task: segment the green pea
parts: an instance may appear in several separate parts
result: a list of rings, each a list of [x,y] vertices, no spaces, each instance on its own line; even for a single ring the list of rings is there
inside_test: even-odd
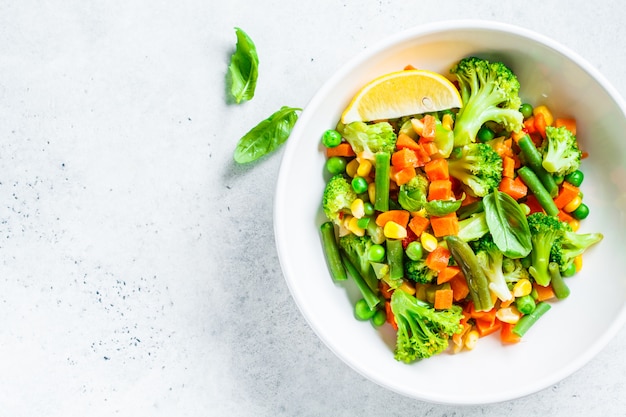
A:
[[[368,188],[368,183],[366,179],[362,177],[354,177],[351,183],[353,190],[358,194],[366,192]]]
[[[384,310],[377,310],[373,317],[372,318],[372,323],[377,327],[379,327],[383,325],[386,321],[386,314]]]
[[[477,137],[478,141],[484,143],[494,139],[495,135],[495,133],[493,130],[486,126],[482,126],[477,133]]]
[[[579,220],[582,220],[586,218],[589,214],[589,209],[587,205],[583,203],[581,203],[578,208],[577,208],[572,212],[571,213],[573,217]]]
[[[337,156],[333,156],[328,158],[325,165],[328,172],[334,175],[344,173],[347,165],[345,158]]]
[[[369,247],[368,252],[368,259],[372,262],[380,262],[384,260],[386,252],[384,246],[378,244],[374,244]]]
[[[525,120],[526,119],[527,119],[533,115],[533,107],[531,104],[527,103],[523,103],[520,108],[519,110],[522,114]]]
[[[578,170],[575,171],[565,176],[565,180],[577,187],[579,187],[582,183],[584,179],[584,175],[582,171]]]
[[[532,313],[536,307],[535,301],[531,295],[525,295],[527,296],[518,297],[515,301],[517,309],[524,315]]]
[[[322,141],[323,145],[329,148],[332,148],[337,146],[341,143],[342,139],[342,138],[341,134],[337,131],[332,129],[329,129],[324,132],[322,136]]]
[[[573,263],[572,263],[564,270],[566,271],[562,271],[562,276],[565,277],[570,277],[576,274],[576,265]]]
[[[408,258],[414,261],[420,260],[423,256],[423,248],[420,242],[418,241],[411,241],[407,246],[405,250],[405,252]]]
[[[359,299],[355,304],[354,310],[355,316],[358,320],[365,321],[370,320],[375,314],[377,310],[371,310],[367,303],[364,299]]]
[[[370,202],[364,202],[364,214],[367,216],[372,216],[375,212],[374,205]]]

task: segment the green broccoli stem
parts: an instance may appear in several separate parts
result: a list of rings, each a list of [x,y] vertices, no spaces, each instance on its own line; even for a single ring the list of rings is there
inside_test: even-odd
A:
[[[338,244],[336,238],[334,224],[330,221],[321,224],[320,230],[321,228],[322,245],[325,257],[333,280],[338,281],[343,281],[347,279],[347,276],[345,268],[342,262]]]
[[[381,151],[375,154],[375,194],[374,209],[380,211],[387,211],[389,210],[390,162],[390,153]]]
[[[386,239],[387,253],[387,259],[389,266],[389,274],[391,280],[398,280],[404,277],[404,271],[403,262],[404,252],[402,244],[402,240],[398,239]]]
[[[489,287],[489,281],[475,254],[468,243],[454,235],[450,235],[445,237],[447,244],[452,256],[461,269],[466,279],[470,291],[470,295],[474,304],[476,311],[488,311],[492,309],[494,304]]]
[[[350,275],[353,279],[356,285],[370,309],[373,310],[381,303],[381,299],[370,287],[365,280],[358,271],[356,267],[352,264],[347,256],[344,251],[341,251],[341,258],[344,266]]]
[[[551,307],[549,303],[543,301],[538,303],[533,311],[529,314],[522,316],[512,329],[512,332],[521,337],[538,321],[540,317],[548,311]]]
[[[550,282],[555,295],[559,299],[563,299],[568,297],[570,293],[570,289],[565,282],[560,270],[559,264],[555,262],[549,262],[548,268],[551,278]]]
[[[527,134],[521,137],[518,141],[519,147],[524,157],[525,165],[529,166],[539,179],[552,199],[558,195],[558,186],[552,175],[546,171],[542,164],[543,164],[542,156],[540,152],[536,147],[529,135]]]
[[[546,189],[543,184],[533,170],[527,166],[523,166],[517,171],[522,180],[536,197],[537,201],[546,212],[548,215],[555,216],[559,215],[559,211],[550,194]]]

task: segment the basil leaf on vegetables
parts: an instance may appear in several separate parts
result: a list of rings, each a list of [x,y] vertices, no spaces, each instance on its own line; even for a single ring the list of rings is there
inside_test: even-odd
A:
[[[486,221],[494,242],[504,255],[510,258],[522,258],[528,255],[532,248],[529,228],[525,214],[519,204],[512,197],[505,193],[495,190],[483,198],[484,209],[486,216]]]
[[[278,149],[288,138],[298,118],[298,112],[302,109],[284,106],[280,109],[254,127],[239,140],[234,152],[234,157],[235,161],[242,164],[252,162]]]
[[[231,57],[230,64],[228,68],[230,81],[230,93],[237,104],[250,100],[254,97],[258,75],[258,66],[259,62],[255,44],[247,34],[239,28],[235,28],[237,37],[236,49]]]

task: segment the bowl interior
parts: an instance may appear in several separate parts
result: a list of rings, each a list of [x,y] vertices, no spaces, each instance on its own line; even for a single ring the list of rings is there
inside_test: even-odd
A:
[[[519,28],[487,22],[444,22],[401,33],[372,48],[349,63],[323,86],[303,112],[285,149],[275,196],[275,235],[280,261],[289,289],[307,321],[329,348],[351,367],[378,384],[410,397],[439,403],[474,404],[502,401],[523,396],[547,387],[574,372],[605,346],[626,321],[626,281],[621,271],[626,270],[626,258],[615,253],[626,244],[626,142],[622,138],[626,123],[623,101],[596,70],[575,54],[550,40]],[[325,219],[320,205],[325,181],[323,170],[324,157],[320,144],[321,132],[335,126],[341,113],[355,92],[374,77],[403,68],[406,64],[447,74],[453,63],[466,56],[475,54],[493,60],[501,60],[513,69],[520,81],[522,99],[535,105],[546,104],[556,116],[569,116],[577,118],[580,147],[590,155],[581,166],[586,175],[582,188],[590,213],[579,232],[600,231],[606,238],[585,255],[583,271],[568,280],[571,291],[569,298],[556,304],[518,345],[502,346],[497,337],[482,338],[474,350],[454,355],[446,353],[408,366],[393,360],[394,335],[387,326],[375,330],[369,323],[356,321],[351,310],[358,293],[350,283],[336,285],[329,276],[320,244],[319,226]]]

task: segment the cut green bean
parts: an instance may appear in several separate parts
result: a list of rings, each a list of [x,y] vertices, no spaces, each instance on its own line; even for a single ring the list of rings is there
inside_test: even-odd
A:
[[[375,189],[374,208],[379,211],[389,211],[389,198],[390,164],[390,154],[387,152],[379,152],[375,154]]]
[[[328,221],[321,225],[322,245],[331,276],[336,281],[343,281],[347,279],[347,275],[340,256],[339,247],[336,239],[334,226],[332,222]]]
[[[563,299],[568,297],[570,293],[570,289],[565,282],[561,273],[558,263],[554,262],[550,262],[548,268],[550,275],[551,279],[550,283],[555,294],[558,299]]]
[[[387,251],[387,259],[389,266],[389,276],[391,280],[396,280],[401,279],[404,275],[404,271],[403,260],[404,252],[402,244],[402,240],[398,239],[386,239]]]
[[[358,271],[356,267],[353,265],[345,254],[346,253],[341,253],[342,262],[345,268],[353,279],[357,287],[361,293],[367,304],[371,310],[375,310],[381,301],[380,297],[371,289],[365,280]]]
[[[479,263],[475,254],[467,242],[453,235],[444,237],[452,256],[461,269],[466,279],[470,291],[470,295],[474,304],[476,311],[488,311],[492,309],[494,304],[489,287],[489,281]]]
[[[523,166],[517,170],[518,174],[526,185],[535,196],[538,202],[548,215],[557,216],[559,212],[559,210],[548,192],[532,169],[527,166]]]
[[[540,317],[548,311],[551,307],[549,303],[542,301],[537,304],[534,310],[530,314],[522,316],[512,329],[512,332],[521,337],[538,321]]]
[[[558,192],[558,186],[552,175],[546,171],[542,164],[542,156],[539,150],[537,149],[529,135],[525,135],[518,140],[518,144],[523,154],[526,166],[529,166],[539,179],[548,193],[553,198],[557,196]]]

